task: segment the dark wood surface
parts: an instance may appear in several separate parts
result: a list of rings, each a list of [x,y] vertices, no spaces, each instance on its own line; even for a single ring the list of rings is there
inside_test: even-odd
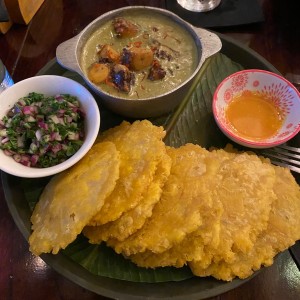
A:
[[[100,15],[110,10],[129,5],[145,5],[165,8],[165,1],[155,0],[150,1],[76,0],[46,0],[41,8],[28,26],[15,24],[6,35],[0,35],[0,57],[16,82],[35,75],[48,61],[55,57],[55,52],[57,45],[80,32],[87,24]],[[78,299],[107,299],[84,289],[58,274],[48,266],[40,259],[33,256],[28,250],[28,245],[16,226],[9,212],[4,197],[3,188],[0,184],[0,299],[18,300],[23,299],[37,300]],[[260,54],[276,67],[279,71],[296,85],[300,83],[300,36],[299,13],[294,1],[270,0],[260,0],[265,17],[265,22],[258,24],[214,29],[243,43]],[[300,299],[300,273],[288,250],[278,259],[274,265],[264,270],[254,278],[237,288],[212,299],[265,299]]]

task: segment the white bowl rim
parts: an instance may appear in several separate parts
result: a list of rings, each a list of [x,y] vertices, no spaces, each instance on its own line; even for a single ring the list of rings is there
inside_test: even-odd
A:
[[[10,174],[16,176],[27,178],[40,178],[56,174],[61,172],[67,169],[72,166],[80,160],[90,149],[94,143],[97,137],[100,126],[100,113],[99,108],[95,99],[91,93],[82,85],[76,81],[72,79],[65,77],[57,75],[38,75],[31,77],[27,78],[16,83],[12,86],[5,90],[0,94],[0,100],[8,94],[9,95],[15,87],[19,87],[23,85],[28,84],[28,82],[39,80],[55,80],[53,81],[59,80],[70,84],[80,91],[84,93],[87,99],[89,99],[89,108],[94,110],[93,119],[93,127],[95,130],[86,133],[85,139],[83,144],[79,150],[75,154],[65,161],[57,165],[51,167],[45,168],[35,168],[23,166],[22,164],[15,162],[11,157],[12,163],[16,168],[10,167],[12,166],[4,163],[0,159],[0,170]],[[54,88],[52,95],[60,93],[58,91],[56,92]],[[2,155],[7,156],[0,149]],[[85,121],[85,126],[87,126],[87,118]],[[14,101],[17,102],[18,98]],[[87,135],[89,139],[86,139]],[[25,97],[26,92],[24,92]],[[72,92],[69,93],[72,95]],[[1,100],[0,105],[1,107]]]
[[[289,135],[282,139],[272,142],[268,142],[252,141],[234,134],[230,131],[223,124],[220,120],[216,110],[217,96],[219,91],[225,82],[240,74],[251,73],[263,73],[275,77],[280,80],[284,82],[296,93],[298,101],[300,102],[300,93],[293,84],[282,76],[273,72],[265,70],[259,69],[246,69],[244,70],[238,71],[230,75],[223,79],[216,89],[213,96],[213,100],[212,104],[213,114],[216,121],[221,130],[230,138],[231,137],[237,143],[244,145],[248,145],[249,147],[256,148],[254,147],[265,148],[274,147],[284,143],[291,139],[299,133],[300,129],[300,122],[295,130]]]

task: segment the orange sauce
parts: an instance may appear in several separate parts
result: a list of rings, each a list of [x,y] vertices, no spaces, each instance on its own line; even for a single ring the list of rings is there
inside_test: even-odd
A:
[[[279,130],[282,124],[283,120],[279,110],[272,102],[253,92],[246,92],[234,98],[229,104],[225,112],[225,115],[227,119],[239,136],[255,140],[259,140],[271,137]]]

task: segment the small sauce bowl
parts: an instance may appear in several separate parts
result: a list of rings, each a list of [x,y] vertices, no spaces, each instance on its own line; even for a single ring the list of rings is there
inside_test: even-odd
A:
[[[295,136],[300,131],[300,94],[296,88],[288,81],[278,74],[263,70],[250,69],[237,72],[227,77],[220,83],[215,92],[213,98],[213,112],[215,120],[221,131],[229,138],[233,141],[243,146],[251,148],[268,148],[277,146],[286,142]],[[258,101],[265,101],[265,107],[257,105],[257,110],[252,108],[252,115],[249,103],[244,102],[245,105],[243,111],[237,112],[236,116],[245,123],[243,129],[249,129],[249,132],[255,133],[254,126],[260,127],[264,130],[263,126],[266,126],[266,119],[268,112],[277,111],[279,122],[274,133],[268,136],[263,136],[247,134],[230,119],[229,108],[233,106],[234,101],[242,101],[248,97],[253,97]],[[268,104],[272,109],[265,109]],[[268,126],[274,126],[273,121],[268,121],[273,123]],[[263,116],[261,110],[265,111]]]

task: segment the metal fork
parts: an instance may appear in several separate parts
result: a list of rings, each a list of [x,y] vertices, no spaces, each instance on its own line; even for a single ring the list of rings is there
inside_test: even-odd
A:
[[[279,166],[286,167],[293,171],[297,173],[300,173],[300,148],[288,146],[286,145],[281,145],[273,148],[263,149],[260,153],[260,154],[270,159],[272,163]]]

